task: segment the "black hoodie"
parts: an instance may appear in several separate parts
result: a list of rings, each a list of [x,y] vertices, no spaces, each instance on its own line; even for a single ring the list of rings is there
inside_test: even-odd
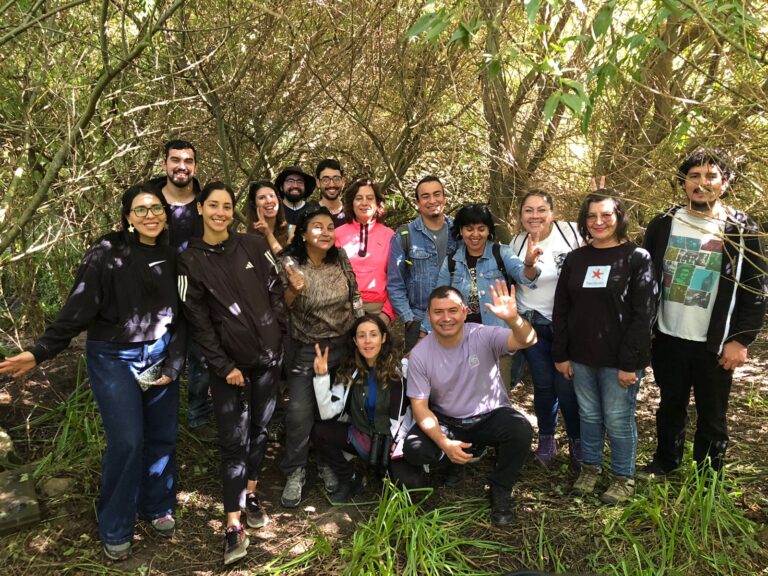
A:
[[[87,339],[123,344],[137,344],[155,341],[172,329],[173,334],[169,347],[168,356],[162,373],[175,379],[183,365],[185,334],[179,312],[175,284],[176,254],[172,247],[163,245],[147,246],[134,241],[121,232],[112,232],[99,239],[85,254],[66,302],[57,316],[31,350],[38,363],[51,358],[68,346],[71,339],[87,328]],[[156,285],[151,293],[147,293],[140,267],[148,266]]]
[[[207,361],[218,376],[225,378],[235,368],[245,368],[259,366],[269,367],[278,365],[282,357],[282,338],[286,331],[286,320],[282,285],[278,278],[276,265],[266,242],[261,236],[231,233],[227,240],[217,245],[209,245],[200,238],[192,238],[188,248],[179,256],[178,277],[179,292],[190,327],[192,337],[200,346]]]
[[[184,206],[173,206],[168,203],[162,192],[163,187],[167,184],[167,176],[159,176],[146,182],[152,190],[162,199],[164,204],[170,208],[171,217],[169,221],[170,244],[180,252],[186,249],[191,238],[202,238],[203,230],[202,218],[197,211],[197,200],[200,196],[201,188],[199,181],[193,177],[193,188],[196,199]]]

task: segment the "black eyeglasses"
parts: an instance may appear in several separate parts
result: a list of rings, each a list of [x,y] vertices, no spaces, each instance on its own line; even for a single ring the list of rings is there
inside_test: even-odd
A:
[[[131,209],[130,212],[133,212],[137,217],[142,218],[146,217],[149,212],[156,216],[159,216],[165,212],[164,207],[160,204],[153,204],[148,208],[145,206],[141,206]]]
[[[305,182],[302,178],[286,178],[284,181],[285,184],[292,185],[299,185],[304,186]]]
[[[337,175],[332,177],[326,176],[320,178],[320,182],[324,185],[326,185],[332,182],[337,185],[341,183],[343,176],[342,176]]]

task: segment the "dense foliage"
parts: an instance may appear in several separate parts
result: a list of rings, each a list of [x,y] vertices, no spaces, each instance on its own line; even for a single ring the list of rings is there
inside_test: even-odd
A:
[[[191,0],[57,1],[8,0],[0,13],[0,294],[0,327],[9,334],[31,322],[36,327],[61,301],[84,245],[117,223],[116,196],[128,185],[158,172],[162,142],[180,136],[198,145],[202,179],[223,178],[242,191],[251,179],[274,176],[284,165],[300,162],[307,170],[326,155],[340,158],[350,175],[372,175],[388,190],[393,224],[409,217],[413,183],[429,171],[446,180],[453,208],[468,199],[488,199],[500,217],[514,221],[515,201],[530,185],[552,189],[566,215],[572,213],[592,174],[602,174],[637,205],[638,222],[679,195],[670,182],[681,152],[696,145],[730,148],[742,172],[731,201],[765,221],[768,210],[762,201],[765,176],[768,13],[765,1],[677,0],[567,0],[406,2],[401,0],[312,2],[282,0],[236,3]]]

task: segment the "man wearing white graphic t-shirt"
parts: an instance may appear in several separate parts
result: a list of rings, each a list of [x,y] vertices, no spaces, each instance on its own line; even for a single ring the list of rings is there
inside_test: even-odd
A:
[[[640,471],[639,476],[665,475],[680,466],[683,454],[690,391],[692,387],[698,416],[694,441],[693,459],[701,466],[708,456],[715,471],[722,468],[728,441],[726,414],[734,370],[746,362],[748,348],[761,329],[766,306],[766,261],[758,227],[746,214],[721,203],[734,176],[722,151],[698,150],[687,157],[678,170],[677,177],[687,197],[687,205],[676,207],[654,218],[647,228],[644,246],[653,258],[661,295],[652,350],[652,365],[661,396],[656,418],[657,447],[652,461]]]

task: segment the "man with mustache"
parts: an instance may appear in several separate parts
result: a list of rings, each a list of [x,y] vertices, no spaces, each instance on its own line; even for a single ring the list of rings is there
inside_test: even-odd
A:
[[[197,210],[197,200],[201,187],[196,175],[198,165],[196,149],[192,143],[184,140],[170,140],[164,144],[164,156],[162,167],[165,174],[149,181],[150,186],[157,191],[169,206],[171,216],[168,222],[170,242],[180,253],[185,250],[191,238],[203,236],[202,220]],[[189,428],[200,437],[209,440],[214,440],[216,436],[215,430],[208,423],[212,408],[209,398],[209,381],[207,364],[201,351],[190,338],[187,343],[187,423]]]
[[[652,366],[660,394],[660,404],[656,415],[657,447],[652,461],[637,473],[646,478],[665,475],[680,467],[684,449],[690,392],[692,387],[697,411],[697,421],[693,451],[693,459],[701,467],[709,457],[712,468],[717,471],[722,469],[729,440],[726,414],[734,370],[746,363],[748,347],[761,329],[766,308],[766,260],[758,226],[750,217],[722,202],[735,175],[721,150],[697,150],[687,157],[678,170],[676,178],[686,195],[686,202],[654,218],[647,228],[644,245],[653,258],[661,295],[652,347]]]
[[[298,165],[285,168],[276,178],[275,184],[282,202],[287,223],[291,226],[295,226],[298,222],[300,215],[307,209],[308,205],[306,201],[311,195],[316,185],[315,178],[308,174],[303,172],[300,167]]]
[[[316,167],[315,174],[321,197],[319,205],[326,207],[331,214],[335,227],[339,227],[346,223],[346,216],[341,198],[341,194],[346,184],[343,167],[336,159],[323,159]]]

